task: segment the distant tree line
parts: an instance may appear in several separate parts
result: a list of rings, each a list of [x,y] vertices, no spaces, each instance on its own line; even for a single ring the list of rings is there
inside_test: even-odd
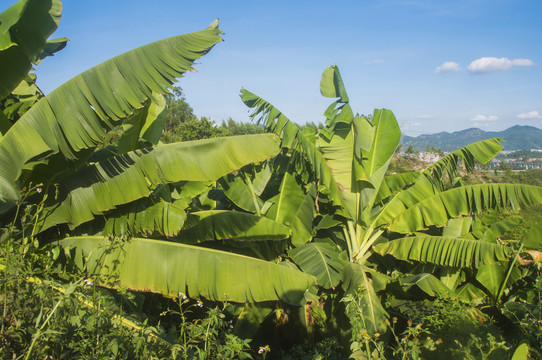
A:
[[[161,141],[165,143],[203,139],[226,136],[253,134],[263,133],[262,127],[252,123],[239,123],[234,121],[231,117],[217,126],[214,121],[206,117],[198,118],[193,112],[193,110],[186,100],[180,87],[176,87],[173,93],[166,98],[167,110],[166,121]]]

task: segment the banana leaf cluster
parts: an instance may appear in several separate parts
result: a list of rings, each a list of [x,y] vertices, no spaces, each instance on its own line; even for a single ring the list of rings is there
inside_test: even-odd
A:
[[[342,295],[356,292],[360,298],[367,333],[385,333],[388,313],[382,301],[393,282],[406,294],[414,287],[431,296],[447,295],[467,299],[489,299],[497,304],[513,283],[526,276],[542,245],[540,227],[520,239],[501,241],[504,232],[518,225],[516,221],[498,221],[493,210],[522,208],[542,203],[542,187],[510,184],[463,185],[460,171],[473,171],[476,162],[486,163],[502,149],[501,139],[484,140],[459,149],[419,172],[388,174],[388,167],[402,136],[393,112],[377,108],[371,117],[355,116],[338,68],[332,65],[322,72],[320,94],[335,101],[324,111],[325,127],[318,131],[297,125],[271,104],[243,88],[240,99],[252,110],[251,115],[268,133],[165,144],[160,143],[166,109],[164,96],[185,72],[192,71],[194,62],[223,40],[216,21],[205,30],[161,40],[112,58],[80,74],[45,96],[35,85],[32,65],[65,46],[66,39],[47,40],[58,24],[62,7],[59,0],[22,0],[0,15],[0,220],[4,225],[19,223],[21,204],[35,204],[31,229],[21,229],[21,236],[37,237],[42,245],[54,244],[64,249],[62,260],[85,272],[102,286],[152,292],[175,298],[181,293],[192,298],[247,304],[245,310],[260,320],[272,311],[269,300],[310,308],[311,312],[302,311],[302,320],[309,328],[318,315],[321,325],[334,316],[324,304],[330,293],[339,294],[333,306],[338,307]],[[108,132],[122,127],[124,133],[116,146],[102,148]]]
[[[542,203],[542,187],[513,184],[492,184],[464,185],[460,175],[473,171],[476,163],[487,164],[502,148],[501,139],[488,139],[468,145],[445,156],[422,171],[394,174],[387,171],[402,136],[398,124],[391,110],[376,109],[371,117],[355,116],[338,68],[334,64],[323,71],[320,86],[321,95],[336,99],[325,111],[325,127],[317,132],[312,129],[298,126],[272,105],[255,94],[243,89],[241,96],[246,105],[252,109],[252,117],[270,132],[281,136],[282,155],[288,162],[281,186],[293,190],[295,178],[299,190],[313,197],[312,225],[307,221],[302,233],[310,235],[301,239],[292,235],[287,254],[291,261],[304,271],[315,276],[318,280],[320,304],[329,290],[339,290],[343,294],[353,293],[359,295],[365,330],[370,335],[386,333],[388,313],[383,305],[384,300],[409,299],[413,288],[429,297],[442,296],[471,301],[483,301],[498,304],[515,282],[531,273],[541,246],[540,228],[535,228],[521,239],[501,240],[505,233],[519,225],[518,219],[498,220],[498,210],[523,208]],[[281,189],[276,197],[266,200],[271,202],[270,209],[285,207],[295,197]]]

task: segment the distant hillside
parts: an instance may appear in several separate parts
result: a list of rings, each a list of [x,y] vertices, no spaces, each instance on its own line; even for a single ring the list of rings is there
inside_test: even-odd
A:
[[[498,137],[504,138],[504,150],[511,150],[542,149],[542,130],[531,126],[523,126],[517,125],[503,131],[497,132],[487,132],[477,128],[472,128],[451,133],[446,132],[442,132],[434,134],[426,134],[415,137],[410,137],[403,134],[402,141],[405,148],[412,145],[415,150],[421,151],[425,150],[427,145],[442,149],[444,151],[452,151],[476,141]]]

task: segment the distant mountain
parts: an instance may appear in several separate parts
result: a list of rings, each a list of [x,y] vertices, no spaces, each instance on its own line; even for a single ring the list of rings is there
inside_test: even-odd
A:
[[[405,149],[410,145],[416,150],[420,151],[424,151],[428,145],[444,151],[452,151],[476,141],[497,137],[501,137],[506,141],[503,142],[504,150],[511,150],[542,149],[542,130],[532,126],[523,126],[517,125],[503,131],[497,132],[487,132],[477,128],[472,128],[451,133],[446,132],[442,132],[434,134],[426,134],[415,137],[403,135],[401,141]]]

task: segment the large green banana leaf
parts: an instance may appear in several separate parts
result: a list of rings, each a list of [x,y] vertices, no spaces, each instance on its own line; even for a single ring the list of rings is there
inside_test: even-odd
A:
[[[59,23],[62,10],[61,0],[21,0],[0,14],[0,101],[9,95],[27,75],[31,68],[33,60],[41,54],[46,45],[47,38],[56,30]]]
[[[97,163],[86,166],[68,179],[58,185],[58,199],[49,207],[44,209],[41,220],[43,223],[41,231],[57,224],[68,223],[72,228],[92,219],[97,215],[113,209],[118,205],[125,204],[150,195],[157,185],[182,181],[204,181],[215,180],[234,170],[253,162],[258,162],[274,156],[279,152],[279,138],[273,134],[259,134],[209,139],[169,144],[135,151],[113,157]]]
[[[349,99],[337,65],[332,65],[325,69],[322,74],[320,84],[320,94],[329,98],[337,98],[337,100],[328,107],[324,113],[326,120],[326,124],[330,128],[334,128],[338,123],[343,122],[346,124],[351,124],[354,115],[349,104]]]
[[[476,280],[485,287],[490,294],[495,298],[503,288],[509,287],[524,275],[518,267],[512,267],[509,279],[506,276],[509,269],[509,265],[505,263],[497,263],[495,264],[489,264],[481,266],[476,273]]]
[[[496,221],[496,222],[487,226],[488,230],[490,230],[492,234],[496,236],[496,237],[500,237],[504,236],[506,232],[514,229],[520,225],[524,221],[519,217],[514,217],[506,219],[500,221]]]
[[[341,255],[340,251],[337,247],[330,239],[324,239],[311,242],[289,251],[288,253],[295,263],[306,273],[316,276],[318,280],[318,285],[327,289],[334,288],[339,284],[341,280],[344,260]]]
[[[330,97],[339,97],[336,103],[329,107],[325,114],[328,119],[327,124],[331,127],[326,131],[322,132],[321,140],[318,144],[335,180],[339,187],[347,209],[352,219],[358,220],[362,216],[367,224],[371,210],[392,157],[399,143],[400,137],[400,129],[392,112],[384,109],[375,109],[372,121],[362,118],[354,118],[349,105],[344,85],[337,67],[332,65],[324,70],[320,85],[322,95]]]
[[[455,151],[450,154],[443,157],[439,160],[425,169],[423,173],[430,178],[435,186],[439,187],[441,191],[445,189],[445,174],[450,181],[458,175],[458,167],[461,163],[466,171],[470,172],[474,171],[476,162],[485,164],[495,157],[503,147],[501,143],[502,138],[493,138],[480,141],[470,144]]]
[[[289,226],[292,230],[292,244],[297,247],[302,245],[309,241],[312,237],[312,224],[315,213],[313,197],[309,193],[305,194],[293,175],[286,171],[284,176],[277,195],[269,200],[273,204],[266,214],[266,217]]]
[[[371,143],[371,147],[368,151],[364,151],[361,157],[361,163],[370,186],[364,186],[363,181],[361,185],[361,196],[360,201],[362,214],[364,211],[364,221],[368,222],[369,217],[384,177],[394,153],[399,143],[401,134],[399,126],[394,115],[390,110],[380,109],[375,109],[371,124],[374,128],[373,137]]]
[[[478,268],[480,265],[493,264],[508,259],[511,252],[510,248],[500,244],[493,244],[478,240],[474,240],[445,236],[417,236],[415,237],[406,237],[378,244],[373,246],[373,250],[382,255],[391,255],[396,258],[402,260],[410,260],[436,264],[441,266]]]
[[[300,129],[297,125],[290,120],[279,110],[267,101],[246,89],[241,89],[241,99],[248,107],[252,109],[250,116],[252,120],[257,119],[258,124],[263,123],[267,130],[280,136],[282,141],[280,146],[294,149],[295,153],[308,161],[310,168],[306,169],[302,166],[300,171],[308,171],[328,189],[330,199],[337,205],[342,205],[343,201],[339,189],[331,172],[316,144],[315,139],[314,132],[307,128]]]
[[[468,301],[478,301],[483,298],[487,297],[483,290],[473,284],[473,283],[468,282],[461,286],[455,291],[455,295],[460,299]]]
[[[426,228],[432,225],[440,226],[446,224],[449,218],[472,214],[488,209],[506,207],[517,209],[542,203],[542,187],[513,184],[480,184],[455,188],[430,196],[409,207],[401,202],[396,203],[394,207],[388,206],[385,213],[380,216],[378,224],[388,224],[389,229],[396,232],[409,233]]]
[[[337,65],[333,65],[328,67],[323,71],[320,82],[320,91],[323,96],[330,98],[337,98],[342,103],[347,103],[349,99]]]
[[[378,333],[383,334],[387,329],[386,321],[389,316],[383,307],[380,299],[376,293],[373,285],[376,281],[370,279],[366,271],[367,268],[357,263],[345,262],[343,272],[343,287],[349,294],[355,294],[354,299],[356,301],[347,305],[346,313],[351,317],[361,313],[361,318],[357,320],[362,322],[367,333],[372,336]]]
[[[241,209],[253,213],[260,215],[263,207],[264,203],[257,195],[249,178],[246,183],[241,177],[230,174],[220,179],[219,182],[224,192],[225,196]]]
[[[375,227],[390,221],[399,214],[405,211],[410,207],[424,200],[433,196],[438,192],[432,184],[430,179],[420,174],[414,183],[405,187],[402,191],[395,192],[389,197],[385,203],[381,205],[378,212],[375,216],[373,222]],[[402,178],[398,178],[399,182],[401,182]]]
[[[23,166],[28,160],[33,160],[59,152],[68,158],[75,159],[78,151],[94,146],[102,140],[107,130],[114,127],[118,121],[125,118],[144,105],[153,93],[165,93],[174,81],[191,68],[194,61],[206,53],[217,43],[221,41],[220,30],[215,28],[161,40],[127,52],[86,71],[63,84],[33,106],[5,135],[0,141],[0,199],[6,207],[11,202],[18,199],[19,195],[15,181],[19,176]]]
[[[439,185],[440,190],[444,190],[444,174],[447,174],[450,180],[457,175],[458,167],[461,162],[468,172],[472,172],[476,162],[484,164],[493,158],[503,148],[499,138],[493,138],[476,142],[459,149],[435,162],[421,172],[413,172],[394,174],[385,177],[376,200],[377,203],[388,197],[397,191],[403,189],[408,185],[413,184],[422,174],[430,178],[434,185]]]
[[[412,184],[421,176],[420,172],[413,171],[411,172],[401,173],[389,175],[385,176],[382,182],[377,196],[374,202],[378,203],[387,198],[396,192]]]
[[[338,122],[330,138],[320,136],[317,145],[321,151],[327,167],[337,187],[339,195],[347,211],[352,219],[356,219],[357,209],[356,184],[354,179],[353,168],[355,159],[353,159],[354,153],[354,137],[352,133],[352,125],[341,122]]]
[[[241,89],[241,93],[240,96],[245,105],[252,109],[250,116],[252,120],[259,116],[257,123],[258,125],[263,124],[267,131],[277,134],[282,140],[281,147],[291,148],[299,133],[299,127],[288,119],[285,115],[272,105],[255,94],[245,89]]]
[[[237,302],[255,302],[281,300],[293,305],[302,305],[306,302],[304,296],[317,280],[312,276],[289,267],[249,257],[202,247],[148,239],[134,238],[120,244],[114,245],[107,239],[100,237],[91,237],[83,236],[63,239],[58,242],[68,253],[72,254],[77,265],[82,266],[86,258],[86,270],[99,284],[113,287],[122,286],[133,290],[158,292],[165,295],[175,297],[182,293],[194,298],[204,297],[210,300]]]
[[[349,104],[349,100],[338,67],[334,65],[328,67],[323,71],[320,83],[320,91],[323,96],[338,99],[325,110],[326,123],[327,127],[320,132],[316,144],[320,150],[331,175],[334,179],[344,206],[351,219],[357,219],[358,211],[358,201],[356,193],[358,192],[357,180],[361,179],[366,180],[367,178],[361,164],[362,160],[361,151],[362,146],[365,150],[371,147],[372,134],[375,134],[367,119],[360,118],[354,119],[354,115]]]
[[[38,101],[44,96],[43,94],[36,84],[36,74],[29,73],[19,84],[0,104],[0,117],[4,117],[0,122],[0,133],[5,134],[11,126]]]
[[[439,279],[432,275],[427,273],[423,273],[405,277],[400,279],[400,283],[405,291],[408,291],[411,287],[416,286],[430,296],[450,296],[450,289],[443,283]]]
[[[119,209],[105,215],[106,221],[102,231],[103,235],[113,235],[115,236],[128,235],[134,236],[139,235],[151,235],[157,233],[166,237],[171,237],[177,235],[181,229],[186,219],[185,207],[188,207],[188,202],[170,202],[162,200],[154,202],[149,198],[145,198],[119,207]]]
[[[210,190],[211,181],[198,182],[193,181],[162,185],[153,191],[153,195],[124,205],[118,206],[115,210],[107,212],[104,216],[106,220],[102,233],[106,235],[112,235],[116,236],[127,235],[138,237],[158,234],[165,237],[171,237],[177,235],[183,226],[187,216],[186,212],[194,197]],[[82,233],[95,234],[96,232],[87,230],[88,227],[93,228],[94,222],[82,225]]]
[[[166,102],[164,96],[157,94],[153,94],[153,98],[149,105],[136,112],[123,123],[124,132],[118,142],[117,149],[118,153],[123,153],[144,147],[145,142],[153,145],[157,145],[163,129],[166,119]]]
[[[446,237],[463,238],[469,239],[468,235],[473,221],[472,217],[462,217],[450,219],[442,231],[442,236]],[[439,273],[441,282],[445,284],[450,290],[455,290],[461,281],[461,276],[464,269],[447,266],[445,267],[441,267]]]
[[[229,239],[241,241],[283,240],[290,236],[290,229],[286,226],[265,217],[262,217],[251,214],[234,211],[220,210],[194,212],[188,215],[188,219],[185,223],[185,228],[175,238],[182,243],[197,243],[207,241],[222,240]]]
[[[541,250],[542,248],[542,224],[538,223],[523,236],[522,241],[523,246],[528,249]]]

